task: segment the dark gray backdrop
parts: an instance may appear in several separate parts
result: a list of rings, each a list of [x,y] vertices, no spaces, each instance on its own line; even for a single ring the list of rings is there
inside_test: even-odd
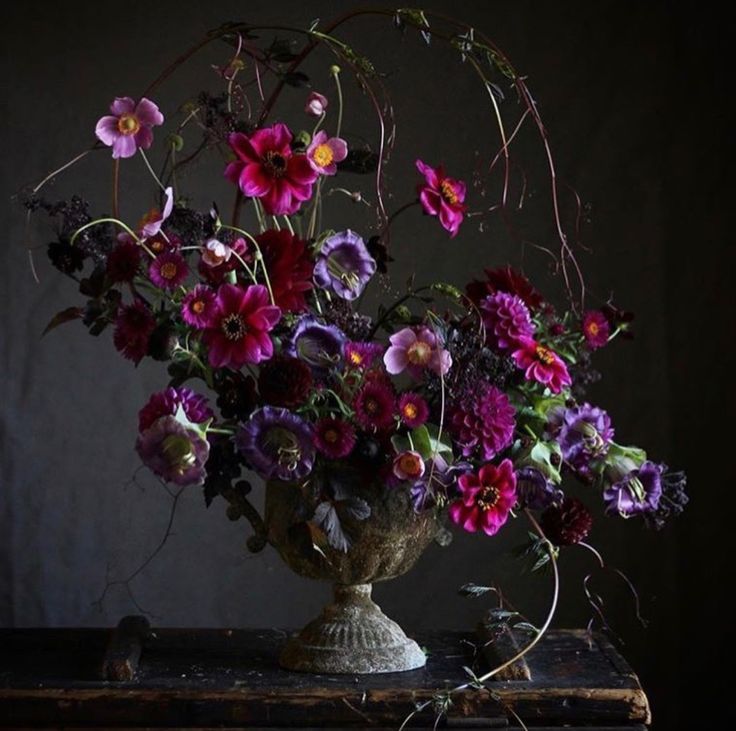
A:
[[[624,649],[650,691],[659,729],[672,728],[686,717],[711,717],[719,681],[699,669],[724,649],[725,604],[718,602],[719,584],[726,582],[730,427],[733,299],[727,227],[727,122],[721,97],[727,81],[718,18],[661,3],[504,2],[456,4],[435,0],[426,7],[461,15],[493,36],[526,75],[549,129],[562,177],[574,184],[591,210],[585,237],[596,253],[582,258],[591,288],[637,313],[635,341],[614,345],[598,359],[607,376],[590,394],[611,412],[620,441],[644,444],[654,457],[688,469],[693,503],[686,517],[657,536],[639,526],[600,519],[590,539],[637,584],[650,629],[637,627],[628,596],[618,583],[603,583],[613,624],[628,642]],[[0,623],[8,625],[109,625],[135,609],[124,587],[112,587],[100,611],[91,605],[110,579],[125,577],[156,545],[168,519],[170,498],[143,475],[134,483],[136,412],[151,391],[164,385],[163,369],[148,363],[136,370],[116,354],[107,336],[95,341],[75,323],[40,340],[39,333],[54,312],[78,301],[73,284],[50,269],[41,248],[36,257],[41,283],[34,284],[27,262],[23,215],[12,206],[5,219],[2,253],[4,399],[0,507]],[[303,24],[341,12],[351,4],[332,2],[221,2],[191,6],[167,0],[111,6],[80,2],[46,6],[15,4],[5,24],[4,199],[87,145],[95,122],[114,95],[137,95],[159,68],[212,27],[231,19]],[[181,499],[172,537],[156,560],[131,585],[136,600],[166,625],[298,626],[317,613],[328,589],[292,575],[270,550],[251,558],[244,549],[244,524],[229,524],[218,502],[205,512],[199,490]],[[417,40],[400,41],[387,22],[369,21],[346,34],[388,74],[399,120],[398,149],[389,172],[397,206],[412,195],[414,157],[450,161],[459,170],[472,164],[474,151],[497,145],[486,105],[472,75],[447,52],[428,53]],[[515,525],[494,540],[460,535],[450,550],[430,549],[413,572],[374,591],[383,607],[406,627],[471,627],[484,605],[456,597],[461,582],[499,580],[514,601],[534,618],[542,618],[550,590],[544,578],[522,577],[506,555],[524,533]],[[403,218],[396,228],[397,284],[412,270],[420,281],[441,276],[460,285],[482,265],[520,261],[520,254],[496,224],[482,232],[469,223],[451,244],[436,224],[414,215]],[[49,192],[63,198],[78,187],[104,210],[108,206],[109,164],[98,155],[58,181]],[[564,596],[558,625],[582,625],[588,618],[581,582],[591,562],[573,550],[564,556]],[[204,54],[155,97],[166,111],[212,80],[207,65],[222,57]],[[198,164],[187,181],[205,190],[196,201],[206,206],[213,197],[228,207],[232,192],[220,179],[220,161]],[[136,181],[148,181],[138,159],[123,172],[124,212],[132,221],[151,201]],[[553,242],[542,177],[537,177],[529,213],[529,233],[543,243]],[[371,134],[366,109],[353,90],[345,128],[354,134]],[[324,55],[310,66],[316,88],[331,92]],[[520,146],[532,175],[543,150],[530,138]],[[300,95],[290,95],[278,115],[299,120]],[[544,278],[545,260],[527,252],[525,267],[535,276]],[[692,676],[708,681],[712,695],[706,702],[692,690]],[[359,228],[368,222],[343,209],[334,220]],[[34,225],[30,244],[46,243],[48,233]]]

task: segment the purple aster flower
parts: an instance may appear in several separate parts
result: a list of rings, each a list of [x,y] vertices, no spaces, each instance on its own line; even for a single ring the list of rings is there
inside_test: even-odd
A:
[[[146,98],[142,98],[137,104],[131,97],[117,97],[110,106],[111,115],[104,116],[98,121],[95,131],[97,137],[107,146],[112,148],[112,158],[128,158],[133,156],[139,148],[147,149],[151,146],[153,139],[152,127],[162,125],[165,120],[156,104]]]
[[[489,343],[502,350],[516,349],[521,342],[525,339],[531,338],[535,330],[528,308],[520,297],[506,292],[497,292],[481,300],[480,307]]]
[[[367,381],[357,394],[353,404],[356,421],[365,428],[384,429],[393,426],[396,406],[395,395],[389,383],[376,379]]]
[[[417,428],[423,425],[427,420],[429,416],[429,406],[423,397],[416,393],[407,392],[401,395],[399,402],[399,415],[403,423],[411,429]]]
[[[444,349],[438,337],[428,327],[411,328],[407,327],[389,337],[390,346],[384,355],[384,363],[388,372],[394,376],[406,370],[416,379],[421,379],[426,368],[441,376],[445,375],[451,367],[452,359],[448,350]]]
[[[170,387],[162,391],[152,394],[148,401],[139,412],[139,431],[142,432],[151,427],[153,423],[163,416],[174,416],[181,405],[188,420],[194,424],[202,424],[215,416],[209,407],[207,398],[185,387],[176,388]]]
[[[285,354],[297,357],[316,368],[327,368],[335,366],[341,359],[345,342],[345,335],[335,326],[322,324],[313,317],[305,316],[300,319],[292,335],[284,345]]]
[[[561,504],[565,494],[539,470],[532,467],[523,467],[517,471],[517,495],[520,506],[535,510],[543,510],[551,506]]]
[[[326,239],[318,253],[314,269],[314,281],[319,287],[334,292],[337,296],[346,300],[354,300],[361,294],[365,286],[376,271],[376,262],[368,251],[362,239],[359,235],[349,230],[337,233]]]
[[[317,450],[330,459],[338,459],[348,456],[352,451],[356,442],[355,430],[351,424],[343,419],[329,417],[318,420],[315,425],[314,439]]]
[[[344,355],[346,363],[350,367],[362,370],[366,370],[371,367],[376,358],[383,353],[383,346],[377,343],[361,342],[347,342],[344,347]]]
[[[171,290],[175,289],[184,282],[189,273],[189,268],[187,262],[178,252],[172,251],[165,251],[157,256],[151,263],[149,267],[149,276],[154,285],[165,290]]]
[[[511,444],[515,426],[515,410],[504,393],[494,386],[487,384],[482,384],[477,392],[470,394],[453,410],[450,421],[450,427],[455,442],[462,452],[463,456],[469,457],[478,451],[482,460],[490,460]]]
[[[213,320],[217,313],[216,293],[209,287],[205,285],[199,284],[191,291],[187,293],[182,301],[181,312],[183,320],[189,325],[198,329],[205,329],[211,326]]]
[[[639,514],[654,513],[658,509],[662,493],[662,475],[666,466],[646,460],[639,468],[632,470],[619,481],[615,483],[605,490],[603,496],[607,513],[627,518]]]
[[[284,481],[300,480],[311,472],[315,457],[315,448],[312,427],[300,417],[284,408],[266,406],[254,412],[248,421],[241,426],[236,436],[236,445],[254,470],[265,479],[276,479]]]
[[[209,455],[209,443],[199,432],[188,428],[173,416],[162,416],[140,434],[136,443],[136,449],[143,463],[163,480],[183,486],[203,484],[206,474],[205,465]]]
[[[604,456],[607,452],[614,433],[608,413],[599,408],[586,403],[574,408],[566,410],[563,419],[558,438],[564,460],[584,476],[590,472],[590,462]]]

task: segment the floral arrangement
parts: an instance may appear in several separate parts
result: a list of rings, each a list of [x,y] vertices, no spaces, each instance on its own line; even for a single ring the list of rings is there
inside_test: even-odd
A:
[[[343,519],[367,520],[372,506],[351,486],[379,478],[382,490],[407,492],[417,512],[435,510],[460,530],[492,536],[523,510],[542,537],[556,547],[584,542],[592,527],[591,502],[602,503],[610,517],[640,519],[656,529],[685,506],[684,476],[619,437],[606,410],[586,400],[586,387],[598,377],[590,364],[595,352],[631,332],[631,316],[605,301],[592,308],[571,295],[567,308],[554,307],[523,273],[498,262],[461,287],[445,282],[409,286],[372,315],[365,311],[365,291],[389,275],[391,226],[397,214],[430,216],[460,248],[464,223],[479,208],[473,171],[445,168],[431,151],[416,150],[416,191],[402,191],[409,202],[390,217],[385,212],[382,173],[389,138],[386,107],[378,98],[381,80],[372,65],[332,34],[336,25],[303,31],[308,45],[298,52],[283,38],[259,47],[252,26],[232,24],[207,37],[230,42],[233,54],[215,70],[222,88],[217,95],[203,93],[182,108],[176,125],[154,100],[155,83],[141,98],[117,97],[97,123],[93,148],[111,153],[114,175],[112,213],[94,216],[80,196],[57,204],[41,198],[38,185],[26,199],[28,210],[49,212],[59,234],[47,251],[54,266],[77,281],[85,302],[59,313],[48,327],[79,319],[94,336],[110,328],[115,348],[135,365],[147,357],[168,364],[170,384],[140,408],[136,449],[143,463],[163,482],[189,489],[202,485],[208,506],[217,495],[228,499],[230,518],[251,517],[243,471],[294,484],[313,495],[314,511],[303,517],[316,549],[350,550],[351,537]],[[523,80],[499,51],[472,29],[435,30],[421,11],[393,11],[392,18],[401,29],[416,28],[426,40],[447,37],[464,61],[479,73],[496,114],[503,99],[498,83],[509,82],[526,104],[521,122],[539,119]],[[321,43],[352,71],[379,114],[380,144],[376,150],[343,134],[343,69],[332,64],[318,93],[298,65]],[[221,170],[236,195],[233,217],[191,207],[178,177],[187,145],[196,151],[217,148],[227,155]],[[153,209],[125,221],[121,216],[117,183],[120,167],[140,156],[158,201]],[[332,194],[350,206],[366,204],[377,212],[372,230],[330,229],[325,203]],[[279,92],[289,85],[302,95],[303,115],[286,121],[268,119]],[[561,233],[560,267],[570,294],[569,270],[578,271],[567,237]],[[501,127],[501,148],[491,159],[505,161],[503,203],[508,198],[510,135]],[[358,175],[375,182],[376,201],[353,183]],[[160,145],[164,162],[157,174],[146,152]],[[271,78],[275,84],[270,97],[263,90]],[[199,148],[189,130],[203,133]],[[583,488],[568,486],[566,478],[576,478]]]

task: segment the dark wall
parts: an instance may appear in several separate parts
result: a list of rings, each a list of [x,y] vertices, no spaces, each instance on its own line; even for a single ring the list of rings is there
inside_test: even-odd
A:
[[[636,524],[599,519],[590,540],[638,586],[649,629],[637,625],[629,596],[620,582],[602,581],[611,620],[652,699],[658,729],[684,728],[685,718],[715,718],[722,676],[706,670],[726,649],[730,614],[720,588],[728,581],[731,493],[733,282],[733,237],[727,225],[733,190],[727,156],[732,145],[723,21],[691,8],[660,3],[504,1],[461,5],[435,0],[426,7],[462,16],[492,36],[528,78],[556,151],[559,174],[581,193],[590,222],[583,234],[595,255],[580,253],[591,291],[604,298],[613,290],[620,305],[637,313],[635,341],[613,344],[598,360],[607,377],[590,394],[611,413],[620,442],[644,444],[654,458],[688,470],[693,501],[685,517],[655,536]],[[35,224],[26,232],[22,213],[13,205],[5,214],[2,255],[4,404],[0,504],[0,623],[11,625],[110,625],[138,604],[168,625],[298,626],[317,613],[328,590],[292,575],[270,551],[252,558],[244,549],[243,525],[229,524],[219,503],[205,510],[198,490],[180,500],[173,534],[153,563],[129,586],[112,585],[101,608],[92,605],[107,581],[125,577],[157,545],[170,513],[170,498],[141,472],[132,449],[138,407],[166,381],[163,369],[150,363],[135,369],[119,358],[106,335],[98,342],[73,324],[40,340],[39,333],[54,312],[77,301],[74,284],[55,275],[40,247],[34,258],[41,283],[33,283],[25,247],[45,244],[49,232]],[[232,19],[306,24],[346,9],[348,2],[231,2],[191,5],[165,0],[112,5],[78,2],[50,5],[15,4],[5,17],[4,199],[87,146],[95,122],[114,95],[137,95],[161,67],[210,28]],[[394,207],[411,196],[415,179],[412,162],[418,156],[468,170],[475,151],[497,145],[481,90],[452,53],[426,50],[415,38],[401,41],[388,23],[371,20],[346,35],[388,74],[399,121],[398,147],[389,171]],[[536,619],[543,617],[549,592],[544,579],[521,577],[507,553],[524,535],[516,524],[492,540],[460,535],[451,549],[431,549],[411,574],[375,589],[381,605],[407,627],[471,627],[484,607],[455,595],[459,583],[499,580],[514,602]],[[413,270],[420,281],[440,278],[462,284],[483,266],[523,260],[500,225],[467,226],[450,244],[434,221],[406,215],[394,234],[397,285]],[[524,225],[535,240],[553,243],[544,177],[536,176],[543,149],[531,137],[519,146],[535,182]],[[589,616],[580,582],[592,566],[589,557],[572,549],[563,557],[564,593],[558,625],[582,625]],[[60,198],[79,188],[103,210],[108,206],[109,162],[99,156],[86,160],[49,190]],[[207,66],[222,59],[213,52],[188,65],[156,98],[165,111],[213,80]],[[201,206],[215,199],[228,206],[233,192],[220,179],[221,161],[212,159],[193,168],[186,179]],[[149,193],[136,186],[146,173],[135,159],[122,176],[123,214],[134,220],[150,203]],[[354,134],[372,134],[367,110],[353,91],[345,127]],[[559,281],[548,281],[545,258],[528,250],[522,256],[526,269],[559,293]],[[328,56],[310,65],[316,88],[329,89]],[[336,225],[369,226],[357,211],[335,206]],[[292,94],[278,111],[285,119],[299,119],[300,96]],[[706,696],[693,691],[693,683],[710,687]]]

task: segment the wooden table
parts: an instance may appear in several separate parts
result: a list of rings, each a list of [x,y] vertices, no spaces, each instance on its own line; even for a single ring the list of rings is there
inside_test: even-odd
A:
[[[426,669],[375,676],[312,676],[278,669],[277,653],[287,633],[274,630],[157,629],[147,632],[135,678],[121,683],[101,680],[101,667],[111,636],[111,629],[0,629],[0,725],[7,727],[91,726],[97,728],[303,728],[397,728],[418,703],[469,680],[463,666],[472,666],[479,675],[488,667],[473,635],[454,632],[418,634],[418,642],[430,653]],[[551,631],[527,657],[532,680],[489,681],[485,690],[468,689],[453,695],[453,703],[438,725],[446,727],[522,729],[519,719],[531,730],[595,727],[601,731],[643,731],[649,720],[648,701],[633,671],[604,637],[596,636],[591,646],[582,630]],[[429,708],[411,720],[412,727],[432,728],[438,714]]]

